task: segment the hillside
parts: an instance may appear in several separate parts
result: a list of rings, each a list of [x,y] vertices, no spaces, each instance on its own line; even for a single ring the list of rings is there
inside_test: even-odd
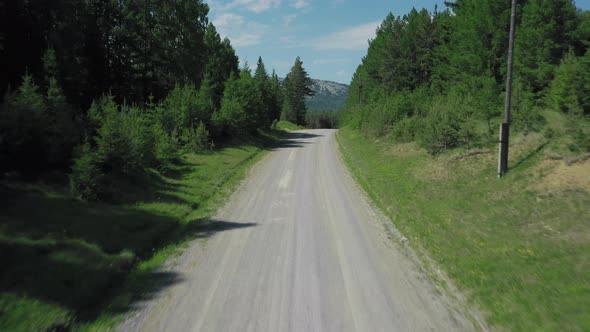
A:
[[[444,271],[455,286],[469,294],[469,302],[482,311],[487,321],[495,328],[508,331],[583,331],[588,327],[589,317],[586,309],[590,304],[588,277],[590,270],[590,228],[587,221],[590,214],[590,160],[585,160],[589,155],[565,154],[562,145],[567,141],[564,132],[569,119],[556,112],[546,112],[544,116],[551,119],[553,135],[535,133],[514,135],[511,147],[510,174],[500,181],[496,174],[497,151],[495,146],[476,150],[453,150],[433,157],[415,143],[395,143],[390,140],[366,138],[359,130],[345,127],[339,131],[338,138],[344,158],[359,182],[404,236],[404,240],[422,256],[433,258],[431,270],[444,288],[448,284],[438,270]]]
[[[349,90],[349,85],[338,83],[337,82],[314,79],[313,82],[312,90],[316,92],[315,96],[306,98],[306,105],[309,110],[327,110],[342,109],[348,96]]]

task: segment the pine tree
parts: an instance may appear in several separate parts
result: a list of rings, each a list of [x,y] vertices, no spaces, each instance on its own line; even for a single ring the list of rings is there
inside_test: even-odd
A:
[[[313,83],[304,68],[301,59],[297,56],[295,63],[290,72],[285,80],[285,103],[287,104],[283,111],[285,119],[299,125],[304,125],[306,112],[305,97],[314,95],[316,93],[311,88]]]
[[[270,111],[270,116],[271,120],[275,121],[280,119],[281,115],[281,109],[283,104],[284,96],[284,91],[278,76],[274,70],[273,70],[270,81],[270,94],[271,98]]]
[[[74,118],[75,116],[73,110],[66,100],[62,90],[53,76],[49,80],[49,86],[47,90],[47,104],[46,127],[45,148],[49,164],[63,167],[67,167],[72,155],[72,151],[79,142],[79,131]]]
[[[0,114],[0,158],[5,159],[0,167],[0,170],[16,170],[26,173],[38,171],[46,166],[46,158],[44,145],[47,129],[46,113],[47,107],[45,101],[37,86],[30,75],[25,75],[15,97],[7,96]]]
[[[260,124],[258,105],[258,99],[256,93],[256,85],[250,70],[246,65],[241,69],[238,79],[233,79],[233,73],[226,84],[220,110],[216,120],[218,126],[222,126],[227,134],[234,135],[244,133],[255,133]]]
[[[523,81],[527,82],[532,92],[537,94],[547,87],[553,76],[554,66],[560,62],[572,43],[572,35],[576,28],[576,9],[571,0],[529,0],[523,9],[522,21],[517,32],[517,37],[515,41],[515,69],[517,74],[522,77]]]
[[[259,57],[255,71],[254,78],[256,89],[256,93],[258,108],[257,120],[259,127],[268,127],[272,121],[272,117],[271,110],[272,97],[270,87],[270,80],[264,64],[261,57]]]
[[[215,105],[215,101],[214,88],[211,80],[206,76],[202,81],[199,89],[197,94],[196,109],[196,113],[193,120],[193,125],[197,123],[202,122],[206,124],[210,123],[213,113],[216,109]]]
[[[232,73],[236,75],[239,73],[238,63],[239,62],[234,50],[231,45],[230,41],[226,38],[222,41],[214,25],[209,23],[204,36],[206,51],[207,49],[208,59],[205,70],[205,76],[209,79],[214,96],[213,102],[216,110],[220,107],[226,82]]]

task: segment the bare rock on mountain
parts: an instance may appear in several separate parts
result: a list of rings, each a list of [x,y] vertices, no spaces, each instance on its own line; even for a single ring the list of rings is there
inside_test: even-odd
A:
[[[345,84],[329,81],[314,79],[312,88],[315,92],[315,96],[306,98],[306,105],[309,110],[324,110],[328,109],[333,110],[338,110],[343,108],[349,92],[349,86]]]

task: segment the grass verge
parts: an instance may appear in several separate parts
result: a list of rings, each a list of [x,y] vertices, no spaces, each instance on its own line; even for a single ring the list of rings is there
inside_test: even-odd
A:
[[[0,331],[110,330],[136,302],[150,297],[160,290],[178,281],[178,276],[158,269],[170,256],[177,254],[190,240],[204,238],[229,227],[209,227],[208,218],[233,190],[244,176],[247,169],[263,156],[266,149],[276,143],[281,132],[261,135],[242,144],[233,144],[210,153],[184,155],[182,163],[170,167],[165,173],[150,169],[147,180],[125,194],[127,203],[115,205],[100,203],[85,203],[70,198],[66,189],[54,185],[7,182],[0,183],[0,253],[2,268],[0,275]]]
[[[511,147],[511,170],[507,177],[498,180],[496,173],[496,150],[492,149],[470,152],[455,151],[433,158],[414,144],[394,144],[388,141],[367,139],[356,130],[343,127],[337,136],[344,158],[357,180],[379,207],[392,219],[396,226],[409,240],[410,245],[419,252],[432,258],[467,296],[469,303],[479,308],[492,328],[520,331],[590,331],[590,188],[590,183],[560,180],[553,184],[556,174],[581,178],[590,171],[590,162],[577,163],[577,168],[568,168],[548,155],[555,145],[541,135],[516,136]]]

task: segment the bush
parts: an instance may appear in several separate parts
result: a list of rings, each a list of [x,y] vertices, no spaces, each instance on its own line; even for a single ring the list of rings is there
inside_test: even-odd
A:
[[[339,112],[331,110],[317,110],[315,111],[308,111],[306,114],[306,127],[314,129],[321,128],[325,128],[329,129],[333,128],[337,128],[338,122]]]
[[[245,129],[241,126],[244,122],[245,112],[244,108],[238,100],[231,99],[224,96],[223,100],[222,98],[221,108],[214,118],[214,122],[218,128],[222,128],[222,131],[227,134],[236,133],[245,131]]]
[[[73,193],[84,199],[109,199],[120,189],[121,184],[143,175],[146,167],[156,164],[156,151],[157,141],[154,137],[154,131],[143,112],[139,109],[122,107],[120,111],[112,97],[105,97],[91,113],[92,117],[98,121],[99,127],[95,137],[83,147],[80,156],[75,160],[70,179]]]
[[[0,171],[16,170],[25,173],[36,172],[46,167],[45,139],[47,135],[47,116],[46,111],[47,107],[44,98],[39,92],[30,75],[25,75],[17,93],[14,95],[7,93],[0,111],[0,162],[1,160]]]
[[[557,110],[577,115],[582,114],[590,114],[590,75],[587,74],[590,72],[590,51],[589,49],[583,57],[577,57],[571,52],[566,55],[555,72],[555,79],[551,82],[548,95],[548,103]]]
[[[110,174],[133,175],[142,172],[144,167],[151,164],[154,159],[154,141],[151,135],[148,125],[142,116],[141,111],[135,108],[130,109],[123,107],[120,112],[118,108],[110,96],[110,101],[105,105],[104,112],[104,116],[95,141],[99,158],[106,173]]]
[[[195,152],[204,151],[210,147],[209,136],[209,132],[203,122],[200,122],[196,130],[193,128],[187,129],[187,146],[191,151]]]
[[[46,147],[46,152],[49,164],[62,167],[68,166],[72,156],[72,152],[74,148],[80,142],[79,127],[75,119],[75,115],[73,109],[67,103],[61,89],[57,84],[57,81],[52,77],[49,81],[49,86],[47,92],[47,127],[45,143]]]
[[[153,128],[153,136],[156,138],[154,150],[155,149],[154,153],[157,164],[158,169],[162,170],[166,170],[168,167],[170,165],[177,161],[178,157],[178,151],[179,141],[177,135],[175,131],[170,135],[165,132],[157,123]]]
[[[569,144],[568,145],[569,150],[573,152],[584,152],[582,153],[590,152],[590,135],[582,130],[581,128],[578,128],[573,134],[572,136],[573,142]]]
[[[530,132],[536,132],[540,131],[543,127],[545,123],[545,119],[540,113],[539,108],[535,106],[528,100],[524,100],[514,106],[512,110],[512,121],[514,129],[522,132],[526,135]]]
[[[389,108],[387,103],[375,103],[363,107],[362,111],[366,113],[362,117],[362,130],[371,137],[380,137],[389,133],[394,119],[393,114],[394,108]]]
[[[414,141],[417,133],[419,129],[419,125],[418,121],[416,117],[405,117],[400,120],[396,122],[393,126],[391,130],[391,136],[396,142],[400,143],[404,143]]]
[[[81,147],[78,158],[75,159],[72,167],[72,171],[70,175],[70,190],[75,197],[86,200],[98,200],[103,198],[107,195],[104,190],[105,184],[104,185],[105,175],[100,166],[100,162],[98,156],[89,143],[87,142]]]
[[[434,155],[455,147],[462,145],[465,141],[464,137],[465,133],[462,129],[463,125],[462,118],[457,110],[452,108],[445,107],[449,105],[442,105],[438,107],[435,105],[425,118],[423,118],[422,125],[418,137],[419,144],[427,150],[430,154]]]
[[[185,128],[189,128],[193,125],[193,121],[197,118],[198,110],[198,104],[197,91],[191,86],[186,85],[184,86],[177,86],[173,89],[162,103],[156,109],[156,114],[157,120],[165,131],[170,135],[174,129],[182,135]]]

